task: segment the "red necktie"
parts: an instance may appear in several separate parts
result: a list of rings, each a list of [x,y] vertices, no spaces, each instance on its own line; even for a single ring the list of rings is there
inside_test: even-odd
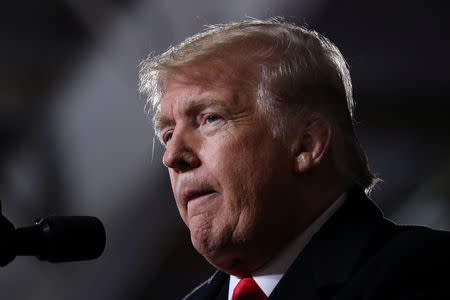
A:
[[[267,297],[252,277],[247,277],[249,278],[242,278],[234,289],[233,294],[232,300],[267,300]]]

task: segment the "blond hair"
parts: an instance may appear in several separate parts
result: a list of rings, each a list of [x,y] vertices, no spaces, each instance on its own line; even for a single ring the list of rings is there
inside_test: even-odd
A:
[[[140,64],[140,78],[139,91],[147,96],[147,107],[158,117],[161,102],[169,76],[174,70],[186,66],[191,66],[210,59],[226,60],[235,59],[251,61],[255,75],[254,79],[255,95],[260,108],[274,124],[273,134],[282,138],[291,129],[292,117],[297,117],[306,111],[319,111],[327,115],[333,124],[332,152],[338,170],[348,184],[355,183],[363,187],[368,194],[378,180],[369,170],[366,157],[358,142],[354,131],[353,120],[354,101],[353,100],[351,79],[347,63],[337,47],[329,40],[315,31],[284,22],[277,17],[266,20],[249,19],[238,23],[211,25],[204,31],[188,38],[178,45],[171,47],[165,52],[159,55],[151,55]]]

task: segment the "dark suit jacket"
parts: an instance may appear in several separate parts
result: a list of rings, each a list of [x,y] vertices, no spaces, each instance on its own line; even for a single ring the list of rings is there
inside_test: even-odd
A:
[[[353,188],[348,191],[346,200],[342,206],[319,231],[308,244],[287,271],[270,296],[269,300],[294,299],[308,300],[313,299],[450,299],[450,232],[432,230],[428,228],[415,226],[399,226],[384,218],[381,212],[371,200],[367,198],[361,189]],[[184,299],[190,299],[227,299],[229,276],[221,271],[217,271],[211,278],[198,287]]]

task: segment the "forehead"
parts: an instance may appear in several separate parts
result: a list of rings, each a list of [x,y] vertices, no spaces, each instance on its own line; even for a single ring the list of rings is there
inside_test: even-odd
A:
[[[251,104],[254,93],[255,82],[251,74],[251,69],[243,64],[226,64],[222,62],[211,61],[200,65],[179,68],[173,72],[169,77],[163,98],[161,102],[160,107],[154,118],[156,132],[159,132],[163,126],[170,122],[174,122],[173,117],[173,113],[174,105],[181,112],[196,110],[209,106],[219,106],[231,108]]]

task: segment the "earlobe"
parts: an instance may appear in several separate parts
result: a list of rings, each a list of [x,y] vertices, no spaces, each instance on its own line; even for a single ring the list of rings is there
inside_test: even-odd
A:
[[[312,154],[309,152],[303,152],[296,156],[296,165],[295,163],[296,168],[296,172],[300,173],[304,173],[311,169],[313,162]]]

